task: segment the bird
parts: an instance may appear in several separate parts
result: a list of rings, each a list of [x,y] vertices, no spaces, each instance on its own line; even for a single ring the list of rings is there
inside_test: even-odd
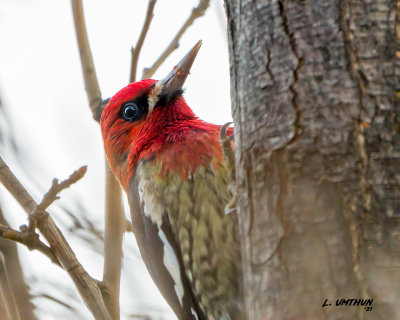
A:
[[[220,142],[220,126],[199,119],[185,101],[183,94],[183,86],[201,45],[201,39],[181,60],[163,80],[147,79],[132,83],[123,88],[112,97],[103,110],[100,122],[105,151],[110,167],[127,195],[131,216],[132,227],[142,258],[151,277],[179,320],[223,320],[240,319],[239,287],[240,283],[240,255],[236,229],[236,217],[232,214],[226,214],[224,208],[230,199],[227,178],[228,174]],[[233,128],[228,128],[228,135],[233,135]]]

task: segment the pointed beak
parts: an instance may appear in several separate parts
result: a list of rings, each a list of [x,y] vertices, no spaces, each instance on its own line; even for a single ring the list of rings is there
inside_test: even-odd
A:
[[[185,81],[190,72],[190,70],[200,48],[202,43],[201,39],[196,44],[181,60],[166,77],[162,80],[160,80],[163,86],[163,94],[170,96],[174,95],[177,91],[182,89]]]

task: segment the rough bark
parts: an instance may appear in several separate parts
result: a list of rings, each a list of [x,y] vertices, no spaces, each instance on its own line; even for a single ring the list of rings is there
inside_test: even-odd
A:
[[[256,0],[225,0],[230,51],[232,109],[235,125],[236,174],[244,273],[244,286],[248,319],[400,319],[400,190],[400,108],[395,94],[399,84],[399,71],[396,67],[396,42],[400,37],[399,16],[400,4],[393,0],[356,1],[350,0]],[[373,310],[369,312],[362,307],[335,307],[335,301],[341,298],[373,298]],[[326,297],[333,306],[321,308]]]

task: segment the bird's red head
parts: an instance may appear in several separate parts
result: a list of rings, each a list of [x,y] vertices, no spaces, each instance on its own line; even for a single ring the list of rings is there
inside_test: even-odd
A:
[[[187,76],[201,44],[200,41],[178,64],[165,79],[158,81],[150,79],[132,83],[127,86],[114,95],[107,104],[101,116],[101,127],[105,149],[111,168],[123,187],[127,189],[131,177],[139,160],[153,157],[159,151],[169,144],[181,141],[189,135],[199,131],[217,130],[216,126],[204,122],[198,119],[186,103],[182,95],[182,86]]]

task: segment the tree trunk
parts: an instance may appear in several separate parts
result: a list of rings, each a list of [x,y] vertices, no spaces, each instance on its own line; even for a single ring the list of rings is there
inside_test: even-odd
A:
[[[238,207],[242,245],[245,299],[248,319],[400,319],[400,110],[396,90],[399,86],[400,66],[397,55],[400,50],[400,3],[393,0],[309,0],[225,0],[230,48],[232,109],[235,125],[235,142]],[[371,312],[364,306],[336,306],[336,299],[373,299]],[[329,306],[321,307],[326,299]]]

